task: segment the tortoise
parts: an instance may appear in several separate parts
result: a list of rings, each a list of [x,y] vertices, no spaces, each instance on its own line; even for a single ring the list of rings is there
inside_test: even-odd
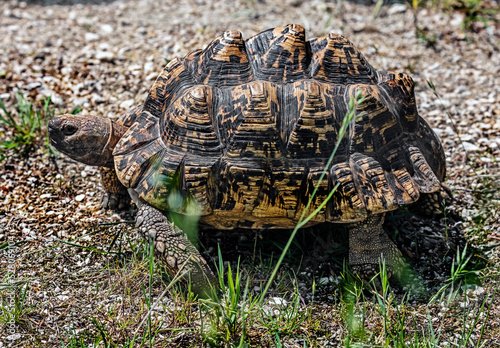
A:
[[[199,218],[199,223],[223,230],[238,228],[251,229],[293,228],[305,212],[319,211],[305,226],[322,223],[343,223],[349,231],[349,265],[354,272],[366,278],[377,272],[380,258],[384,258],[388,269],[394,274],[403,261],[401,253],[382,228],[385,213],[416,202],[430,212],[439,213],[441,199],[449,194],[443,182],[446,174],[444,151],[438,137],[417,111],[412,78],[408,74],[374,69],[352,43],[341,35],[333,34],[306,41],[304,28],[299,25],[288,25],[267,30],[245,40],[239,31],[227,31],[216,38],[204,49],[195,50],[181,59],[175,58],[162,70],[143,104],[132,109],[116,121],[95,116],[62,115],[49,122],[50,143],[60,151],[79,162],[101,167],[102,183],[105,190],[103,205],[116,209],[130,201],[128,191],[138,206],[136,225],[140,233],[155,245],[155,254],[173,274],[185,266],[191,278],[193,290],[201,295],[215,278],[212,271],[184,231],[172,223],[172,214]],[[341,138],[340,129],[349,108],[349,102],[357,95],[363,96],[363,101],[355,106],[355,117]],[[327,204],[321,204],[336,187]],[[338,149],[329,160],[338,141]]]

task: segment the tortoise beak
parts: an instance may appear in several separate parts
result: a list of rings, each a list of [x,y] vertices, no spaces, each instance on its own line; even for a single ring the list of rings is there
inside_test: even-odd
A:
[[[49,121],[48,126],[48,130],[50,142],[51,145],[56,146],[60,143],[60,135],[59,128],[60,130],[61,119],[57,117]]]

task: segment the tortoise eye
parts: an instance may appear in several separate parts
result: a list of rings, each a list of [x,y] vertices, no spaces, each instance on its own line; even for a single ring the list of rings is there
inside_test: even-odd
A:
[[[68,136],[71,135],[75,134],[77,132],[78,128],[72,125],[65,125],[62,130],[64,134]]]

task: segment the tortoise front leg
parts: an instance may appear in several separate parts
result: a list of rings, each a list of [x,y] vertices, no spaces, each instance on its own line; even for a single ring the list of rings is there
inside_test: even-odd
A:
[[[393,274],[399,274],[405,266],[405,262],[401,253],[393,242],[389,238],[382,227],[384,220],[384,214],[380,214],[369,217],[361,222],[348,224],[349,234],[349,262],[351,270],[365,280],[369,280],[375,276],[380,270],[380,259],[384,257],[388,277],[390,278]]]
[[[215,277],[207,263],[195,247],[188,239],[186,234],[179,228],[172,223],[158,210],[144,203],[142,203],[137,214],[136,221],[136,226],[140,234],[151,243],[154,243],[154,250],[155,256],[168,270],[173,275],[187,271],[183,279],[186,283],[191,278],[191,288],[194,293],[201,297],[211,296],[213,284],[216,284]]]
[[[101,207],[104,209],[110,209],[116,211],[126,210],[130,208],[131,199],[127,190],[121,183],[118,178],[116,172],[114,168],[103,167],[99,167],[100,175],[101,179],[101,183],[104,190],[101,197]]]

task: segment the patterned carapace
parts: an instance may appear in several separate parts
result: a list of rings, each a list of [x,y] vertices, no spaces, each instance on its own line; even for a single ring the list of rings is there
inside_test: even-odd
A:
[[[294,226],[305,208],[322,173],[326,169],[326,173],[309,208],[311,212],[318,208],[336,184],[340,184],[332,198],[310,222],[354,222],[417,201],[421,193],[437,192],[445,175],[443,150],[438,139],[429,126],[416,112],[413,80],[406,74],[376,71],[350,41],[337,34],[306,41],[304,29],[296,24],[268,30],[246,40],[236,31],[228,31],[217,38],[204,49],[191,52],[183,59],[173,59],[161,72],[142,107],[131,111],[122,122],[132,125],[114,149],[115,165],[119,179],[125,186],[134,188],[140,197],[153,206],[162,210],[175,209],[168,204],[171,192],[179,193],[186,202],[196,202],[202,222],[218,228],[286,228]],[[339,131],[350,101],[359,91],[366,99],[357,106],[355,119],[344,136],[329,168],[325,167],[338,139]],[[186,203],[174,210],[187,215]]]

